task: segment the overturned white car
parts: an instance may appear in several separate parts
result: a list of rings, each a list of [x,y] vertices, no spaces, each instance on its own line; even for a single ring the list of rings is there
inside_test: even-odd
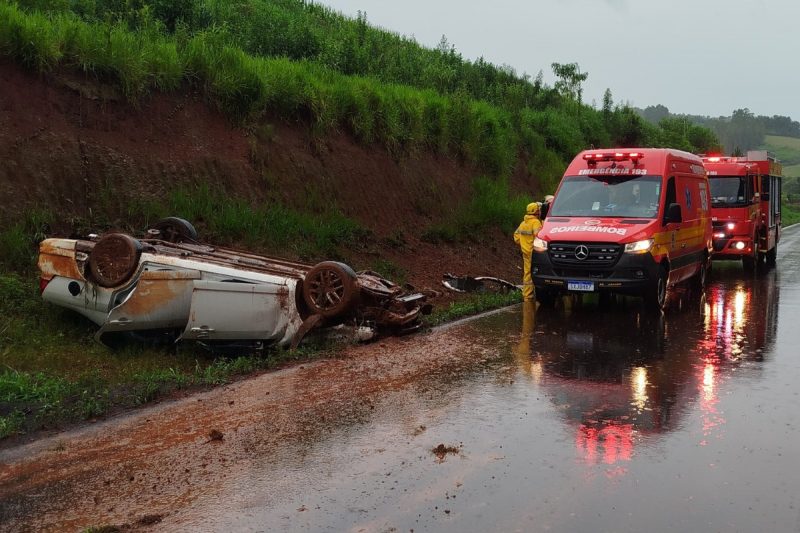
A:
[[[101,326],[95,338],[106,344],[114,344],[120,336],[171,341],[194,340],[211,347],[245,343],[257,347],[266,344],[295,345],[312,329],[348,323],[373,334],[410,332],[420,328],[420,315],[431,311],[424,294],[412,293],[372,272],[357,273],[343,263],[326,261],[313,266],[199,243],[193,226],[180,218],[168,218],[151,227],[144,239],[138,239],[123,233],[113,233],[81,239],[50,238],[41,242],[38,265],[41,272],[40,291],[45,300],[81,313]]]

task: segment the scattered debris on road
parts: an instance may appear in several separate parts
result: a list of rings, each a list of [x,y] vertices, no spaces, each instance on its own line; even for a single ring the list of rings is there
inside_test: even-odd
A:
[[[461,448],[463,445],[458,446],[448,445],[441,443],[430,451],[437,457],[437,462],[443,462],[448,454],[456,455],[460,454]]]
[[[499,278],[486,276],[475,277],[471,276],[458,276],[448,273],[443,275],[442,284],[449,290],[460,293],[475,292],[490,292],[505,293],[520,290],[515,284]]]

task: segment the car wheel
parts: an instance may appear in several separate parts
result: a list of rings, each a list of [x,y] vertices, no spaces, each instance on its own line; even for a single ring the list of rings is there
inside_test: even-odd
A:
[[[88,258],[88,264],[92,279],[99,285],[103,287],[115,287],[121,285],[130,279],[137,269],[142,248],[141,243],[137,240],[125,234],[113,233],[104,236],[95,244]]]
[[[302,288],[304,300],[313,314],[319,314],[327,318],[331,318],[342,315],[352,310],[358,299],[359,291],[357,275],[349,266],[339,262],[326,261],[317,264],[306,273]]]
[[[667,296],[668,274],[667,270],[661,265],[657,277],[647,290],[644,298],[647,307],[654,311],[663,311],[666,305]]]
[[[167,217],[151,225],[148,229],[160,231],[159,239],[173,243],[177,243],[185,241],[198,241],[198,233],[192,224],[186,220],[178,217]]]

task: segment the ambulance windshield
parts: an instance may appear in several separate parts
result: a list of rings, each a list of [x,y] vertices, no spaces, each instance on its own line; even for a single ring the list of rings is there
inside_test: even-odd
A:
[[[587,176],[567,176],[563,181],[547,217],[557,216],[566,217],[572,216],[638,218],[655,218],[658,212],[663,179],[659,176],[618,177],[612,176],[593,177]]]

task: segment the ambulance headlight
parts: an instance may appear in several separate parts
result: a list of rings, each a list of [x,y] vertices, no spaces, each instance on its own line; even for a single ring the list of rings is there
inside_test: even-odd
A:
[[[625,253],[643,253],[647,252],[652,248],[654,241],[653,239],[648,239],[631,243],[625,244]]]
[[[533,242],[533,246],[534,250],[538,252],[542,252],[547,251],[548,247],[548,243],[544,240],[537,237],[535,237]]]

